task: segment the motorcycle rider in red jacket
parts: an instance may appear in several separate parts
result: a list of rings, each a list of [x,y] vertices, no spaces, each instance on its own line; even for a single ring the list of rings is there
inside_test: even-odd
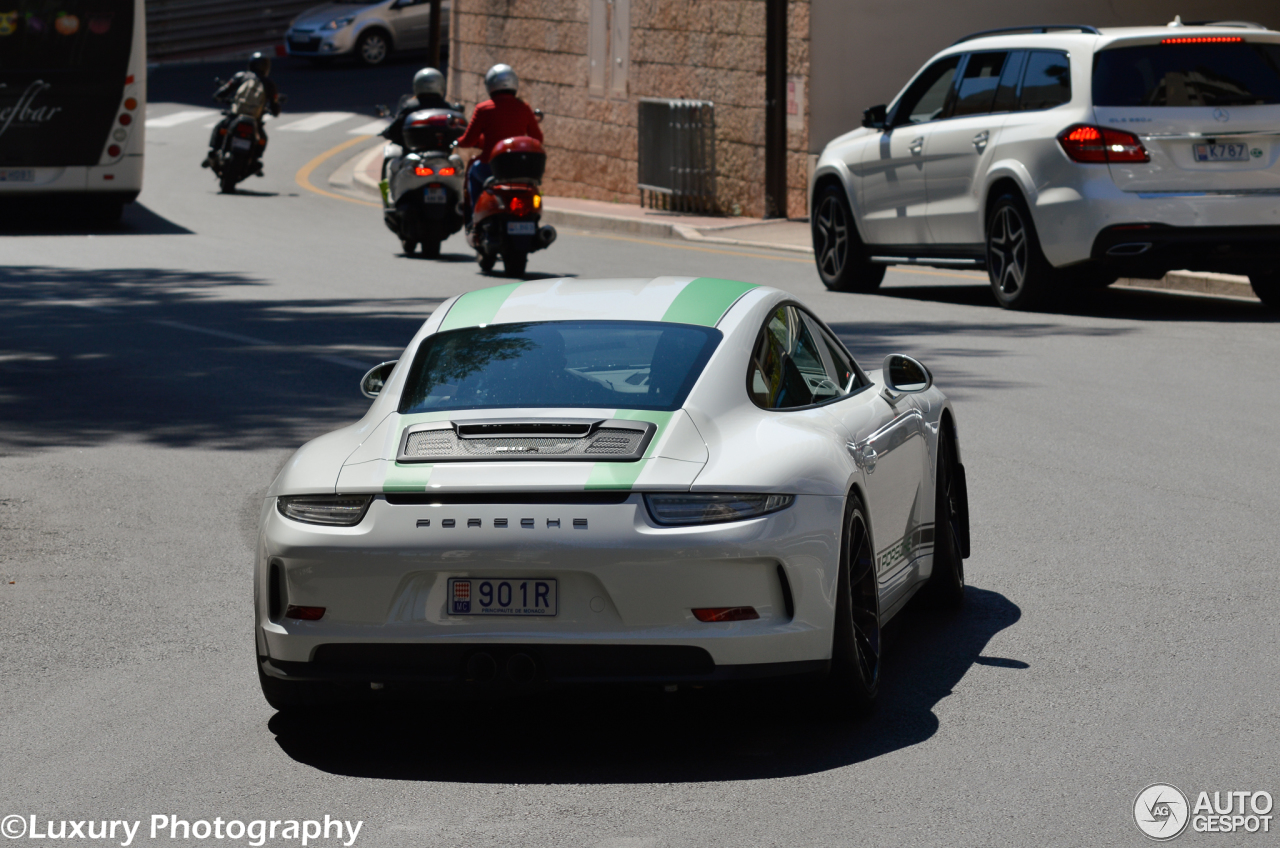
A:
[[[485,85],[491,99],[479,104],[475,109],[465,134],[457,141],[457,147],[479,149],[480,153],[473,161],[467,177],[470,203],[463,208],[466,225],[470,229],[472,212],[486,181],[492,174],[489,164],[493,149],[500,141],[517,136],[528,136],[542,142],[543,135],[533,110],[516,96],[519,83],[517,75],[509,65],[497,64],[485,74]]]

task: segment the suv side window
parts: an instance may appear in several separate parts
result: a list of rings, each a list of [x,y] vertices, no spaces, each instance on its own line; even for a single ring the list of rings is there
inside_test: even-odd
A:
[[[1070,65],[1066,52],[1037,50],[1029,52],[1021,89],[1020,110],[1037,110],[1053,108],[1071,100]]]
[[[846,395],[852,388],[861,385],[861,377],[843,349],[823,332],[818,322],[794,307],[782,305],[771,315],[759,335],[751,357],[748,373],[748,393],[757,405],[767,409],[785,409],[808,406]]]
[[[954,78],[961,56],[953,55],[940,60],[927,68],[902,96],[895,108],[889,124],[892,127],[929,122],[946,116],[949,97],[952,91]]]
[[[954,107],[950,112],[951,117],[984,114],[992,111],[999,83],[1009,54],[1005,52],[986,52],[970,54],[959,83]]]
[[[1026,50],[1011,51],[1003,69],[992,110],[992,112],[1006,112],[1015,111],[1018,107],[1018,90],[1027,54]]]

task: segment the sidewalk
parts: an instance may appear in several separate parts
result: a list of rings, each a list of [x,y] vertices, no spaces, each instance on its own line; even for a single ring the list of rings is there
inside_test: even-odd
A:
[[[613,232],[652,238],[677,238],[700,243],[787,251],[812,256],[813,252],[808,220],[772,220],[702,216],[642,208],[636,205],[557,197],[544,197],[542,219],[555,226]],[[1246,277],[1231,275],[1174,270],[1161,280],[1121,279],[1114,285],[1257,300]],[[340,168],[330,180],[336,184],[356,188],[378,200],[383,143],[366,149]],[[985,274],[972,272],[975,279],[986,279]]]

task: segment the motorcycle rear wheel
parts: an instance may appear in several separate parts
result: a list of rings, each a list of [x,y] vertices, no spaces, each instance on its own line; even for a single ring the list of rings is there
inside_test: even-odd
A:
[[[477,255],[477,259],[480,269],[486,273],[491,272],[495,266],[497,258],[496,254],[491,254],[480,252]]]
[[[234,175],[224,170],[220,175],[220,184],[221,192],[227,194],[235,193],[237,181]]]
[[[412,257],[414,256],[417,248],[417,242],[406,239],[402,239],[401,242],[404,255]]]
[[[507,276],[524,276],[527,265],[528,255],[525,251],[509,251],[503,254],[504,269]]]
[[[439,258],[441,251],[441,242],[437,239],[424,240],[421,244],[423,258],[435,259]]]

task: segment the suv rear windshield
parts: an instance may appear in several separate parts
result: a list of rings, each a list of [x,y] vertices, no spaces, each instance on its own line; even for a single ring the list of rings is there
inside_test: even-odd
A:
[[[596,321],[560,321],[504,324],[460,329],[437,334],[426,339],[415,357],[399,407],[401,413],[470,409],[526,407],[542,408],[581,407],[670,410],[679,408],[723,335],[716,329],[700,326],[654,322]]]
[[[1280,44],[1238,42],[1221,44],[1156,44],[1104,50],[1095,56],[1093,83],[1094,104],[1098,106],[1227,106],[1280,104]]]

